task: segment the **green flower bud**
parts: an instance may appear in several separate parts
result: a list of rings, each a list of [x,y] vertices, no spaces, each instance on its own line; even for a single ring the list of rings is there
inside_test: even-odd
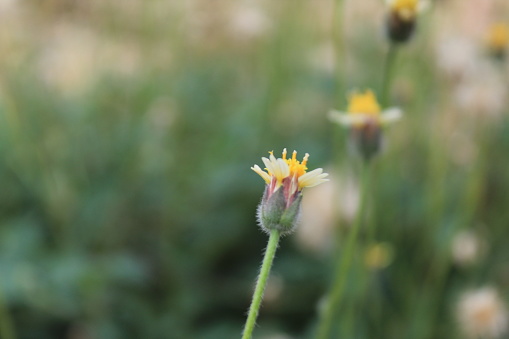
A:
[[[259,224],[262,229],[263,230],[268,233],[274,229],[278,230],[281,234],[288,234],[293,232],[297,226],[300,213],[300,209],[302,198],[302,194],[298,191],[296,197],[287,207],[287,201],[283,189],[279,189],[267,198],[268,185],[257,211]]]
[[[416,22],[415,20],[403,20],[395,13],[389,13],[386,26],[388,38],[395,43],[403,43],[408,41],[413,34],[415,30]]]
[[[367,162],[368,162],[376,155],[380,152],[382,145],[382,132],[379,124],[372,120],[368,120],[364,125],[351,129],[350,136],[350,146],[354,152],[358,154]]]
[[[388,13],[386,23],[386,27],[388,38],[394,43],[402,43],[406,42],[410,39],[414,32],[416,25],[418,14],[429,5],[429,1],[425,0],[387,0],[388,7]]]

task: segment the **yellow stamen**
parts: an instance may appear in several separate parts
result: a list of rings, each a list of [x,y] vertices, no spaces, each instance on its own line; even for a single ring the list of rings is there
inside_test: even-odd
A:
[[[306,153],[302,161],[302,165],[305,166],[307,163],[309,156],[309,155],[310,154]]]
[[[297,157],[297,153],[295,150],[292,154],[292,158],[291,159],[287,159],[285,160],[289,167],[290,171],[290,176],[293,176],[297,178],[301,176],[306,173],[307,168],[306,166],[309,155],[307,153],[302,162],[298,161],[296,157]]]
[[[267,184],[273,185],[271,189],[274,191],[278,189],[282,186],[285,179],[290,179],[290,186],[289,190],[292,194],[297,190],[301,190],[305,187],[310,187],[315,186],[325,181],[327,174],[323,173],[322,169],[316,169],[308,173],[307,163],[310,155],[306,153],[301,162],[297,160],[297,152],[293,151],[291,159],[286,159],[287,151],[285,148],[282,153],[282,158],[276,159],[272,151],[269,152],[270,156],[269,158],[261,158],[266,167],[264,172],[257,164],[250,168],[262,177]]]

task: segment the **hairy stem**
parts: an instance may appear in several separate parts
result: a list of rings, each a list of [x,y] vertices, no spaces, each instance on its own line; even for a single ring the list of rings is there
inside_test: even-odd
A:
[[[250,339],[254,328],[259,311],[265,288],[278,244],[280,236],[279,230],[271,230],[271,231],[260,272],[256,285],[252,301],[244,329],[242,339]]]

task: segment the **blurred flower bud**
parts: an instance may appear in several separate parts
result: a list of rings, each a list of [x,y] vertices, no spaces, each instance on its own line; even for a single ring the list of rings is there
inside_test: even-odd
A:
[[[368,161],[380,152],[382,141],[382,133],[379,125],[372,119],[366,121],[366,123],[358,127],[352,128],[350,132],[351,134],[350,144],[353,150],[358,152],[367,161]]]
[[[415,30],[417,14],[424,8],[427,2],[416,0],[388,0],[387,3],[389,10],[387,17],[386,28],[389,39],[395,43],[403,43],[409,40]]]
[[[389,12],[387,19],[387,33],[390,40],[397,43],[402,43],[408,41],[412,35],[415,29],[415,20],[407,21],[401,19],[396,12]]]
[[[505,23],[497,23],[492,25],[489,29],[487,37],[487,46],[491,55],[495,58],[501,60],[505,59],[507,52],[507,48],[509,44],[509,26]]]

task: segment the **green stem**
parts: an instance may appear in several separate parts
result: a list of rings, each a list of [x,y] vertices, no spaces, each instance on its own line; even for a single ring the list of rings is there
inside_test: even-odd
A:
[[[476,157],[475,162],[467,174],[467,179],[466,190],[464,194],[465,197],[463,210],[464,212],[462,216],[463,218],[461,225],[472,225],[476,218],[476,215],[479,210],[479,204],[483,196],[485,183],[485,176],[487,168],[486,164],[489,164],[489,144],[490,138],[482,128],[486,126],[480,126],[479,130],[472,133],[477,137],[478,153]]]
[[[383,71],[383,75],[381,89],[381,102],[383,107],[388,106],[389,102],[389,96],[390,88],[394,72],[393,72],[397,51],[397,45],[394,43],[390,43],[385,62]]]
[[[366,230],[366,242],[367,246],[371,246],[375,243],[376,237],[376,224],[373,219],[374,217],[374,206],[370,199],[367,195],[367,193],[362,193],[365,195],[363,198],[364,209],[363,213],[365,214],[364,219],[364,226]],[[370,186],[371,198],[376,194],[375,187],[371,186],[372,181],[376,182],[376,173],[374,169],[370,168],[374,166],[370,163],[365,163],[365,167],[362,180],[363,189]]]
[[[336,272],[328,299],[322,312],[320,321],[318,327],[316,339],[329,339],[334,321],[334,314],[341,302],[348,276],[347,274],[351,264],[358,235],[365,209],[370,173],[370,163],[363,163],[361,182],[361,190],[360,203],[354,223],[349,233],[347,238],[344,252],[341,257],[337,262]]]
[[[250,339],[255,325],[265,288],[278,244],[280,236],[279,230],[271,230],[269,239],[259,276],[256,285],[252,301],[242,337],[242,339]]]
[[[13,321],[10,315],[7,304],[4,297],[2,292],[0,288],[0,338],[5,339],[16,339],[16,333],[14,327]]]
[[[332,21],[332,39],[334,44],[335,64],[335,75],[336,93],[339,98],[343,98],[344,88],[345,84],[344,83],[345,76],[348,77],[343,70],[347,70],[346,63],[344,52],[345,50],[344,46],[343,29],[342,25],[344,21],[342,17],[342,0],[333,0]],[[342,101],[336,103],[340,106],[343,104]]]
[[[347,70],[344,44],[343,29],[343,25],[342,8],[343,0],[333,0],[333,8],[331,12],[331,36],[333,44],[335,60],[334,65],[334,72],[335,95],[338,100],[334,102],[337,107],[341,107],[345,105],[344,101],[344,92],[348,78],[348,74],[344,71]],[[333,141],[334,145],[339,148],[344,144],[344,129],[339,127],[334,128]],[[340,165],[341,157],[341,152],[333,152],[332,162],[338,166]]]

